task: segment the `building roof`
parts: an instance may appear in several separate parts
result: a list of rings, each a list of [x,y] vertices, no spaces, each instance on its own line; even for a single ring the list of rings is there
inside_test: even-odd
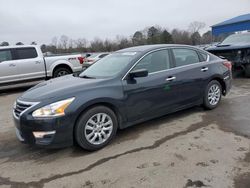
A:
[[[250,21],[250,14],[243,14],[245,15],[241,15],[230,19],[214,25],[211,27],[216,27],[221,26],[233,24],[237,23],[242,22]]]

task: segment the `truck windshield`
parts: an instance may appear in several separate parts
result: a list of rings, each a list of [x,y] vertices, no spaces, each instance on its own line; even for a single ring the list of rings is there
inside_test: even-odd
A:
[[[121,72],[131,61],[135,56],[136,54],[136,52],[125,52],[121,53],[114,53],[107,56],[101,59],[91,66],[84,71],[80,74],[80,77],[90,78],[111,77],[115,76]]]
[[[220,45],[227,45],[237,43],[250,43],[250,33],[245,33],[247,34],[235,34],[231,35],[224,40]]]

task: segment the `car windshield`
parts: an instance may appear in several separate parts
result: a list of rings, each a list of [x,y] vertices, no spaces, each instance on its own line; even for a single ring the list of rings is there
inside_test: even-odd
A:
[[[112,77],[118,75],[131,61],[135,56],[136,54],[136,52],[123,52],[121,53],[114,53],[107,56],[101,59],[84,71],[80,74],[80,77],[91,78],[110,77]]]
[[[232,35],[226,38],[220,45],[222,44],[223,45],[238,43],[250,43],[250,34],[235,34],[233,35]]]

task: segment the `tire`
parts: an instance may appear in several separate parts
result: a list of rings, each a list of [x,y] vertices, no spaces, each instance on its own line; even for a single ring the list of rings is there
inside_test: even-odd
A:
[[[245,76],[248,78],[250,78],[250,64],[249,64],[245,66]]]
[[[79,118],[76,125],[74,132],[75,139],[78,145],[82,148],[86,150],[93,151],[98,150],[102,148],[108,144],[115,136],[117,131],[118,125],[118,123],[117,118],[115,114],[110,108],[103,106],[96,106],[92,108],[83,113]],[[100,115],[99,118],[99,122],[98,119],[98,115]]]
[[[53,74],[53,78],[64,76],[72,73],[72,71],[68,68],[62,67],[58,67],[60,68],[56,68]]]
[[[219,104],[221,100],[222,94],[222,88],[221,84],[217,81],[215,80],[211,80],[213,81],[210,81],[205,90],[205,92],[203,100],[203,105],[205,108],[206,109],[211,110],[217,107]]]

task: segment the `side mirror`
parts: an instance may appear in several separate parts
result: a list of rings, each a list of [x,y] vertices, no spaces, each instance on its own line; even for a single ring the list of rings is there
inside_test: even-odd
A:
[[[143,77],[149,76],[148,75],[148,70],[144,69],[138,69],[140,70],[135,70],[130,72],[129,74],[130,78]]]

